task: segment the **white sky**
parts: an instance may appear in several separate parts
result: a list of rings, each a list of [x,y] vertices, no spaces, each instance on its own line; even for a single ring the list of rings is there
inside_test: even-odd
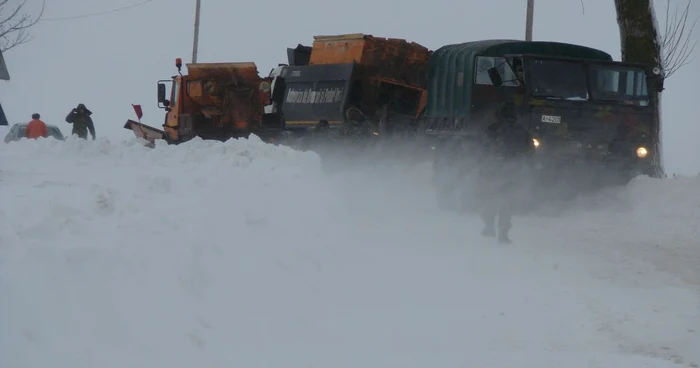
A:
[[[28,121],[33,112],[39,112],[47,123],[58,124],[66,133],[70,129],[63,119],[72,108],[82,101],[92,110],[98,136],[122,139],[131,137],[132,133],[122,128],[126,119],[134,117],[131,103],[140,103],[144,109],[144,122],[156,126],[161,125],[164,112],[156,107],[156,81],[175,75],[174,58],[181,57],[186,63],[191,60],[195,0],[156,0],[139,7],[106,15],[68,20],[48,20],[98,12],[138,3],[143,0],[47,0],[45,19],[32,29],[34,40],[4,54],[12,80],[0,84],[0,100],[10,123]],[[255,61],[264,76],[278,63],[286,61],[286,48],[302,44],[311,45],[315,34],[365,33],[383,37],[403,38],[420,43],[433,50],[446,44],[493,38],[524,38],[525,0],[434,0],[430,1],[362,0],[329,2],[320,0],[254,1],[202,0],[202,10],[198,62]],[[581,0],[536,0],[534,39],[576,43],[605,50],[620,60],[619,36],[613,0],[583,0],[583,12]],[[667,171],[688,174],[700,173],[700,104],[693,86],[700,82],[699,61],[682,69],[667,82],[663,100],[663,136]],[[656,0],[658,18],[663,28],[665,0]],[[700,16],[700,7],[694,3],[692,18]],[[29,5],[38,10],[41,0],[29,0]],[[685,0],[671,0],[683,6]],[[699,28],[692,37],[699,39]]]

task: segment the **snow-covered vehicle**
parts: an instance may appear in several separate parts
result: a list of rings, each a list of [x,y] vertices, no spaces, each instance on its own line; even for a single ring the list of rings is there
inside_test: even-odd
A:
[[[4,142],[7,143],[14,141],[18,141],[27,136],[25,134],[28,123],[17,123],[12,126],[4,138]],[[49,136],[57,140],[65,140],[65,139],[61,131],[57,126],[46,123]]]

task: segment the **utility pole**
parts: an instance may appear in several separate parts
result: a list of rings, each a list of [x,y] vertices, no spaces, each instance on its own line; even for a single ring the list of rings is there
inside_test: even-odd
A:
[[[534,0],[527,0],[526,23],[526,29],[525,40],[528,41],[532,41],[533,18],[534,8]]]
[[[196,0],[195,20],[194,29],[193,51],[192,56],[192,63],[196,63],[197,61],[198,43],[199,34],[200,12],[201,0]]]

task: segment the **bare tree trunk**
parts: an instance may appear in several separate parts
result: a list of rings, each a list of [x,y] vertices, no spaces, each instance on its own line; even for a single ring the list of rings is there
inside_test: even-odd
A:
[[[620,34],[622,62],[630,62],[641,63],[660,68],[662,64],[661,41],[652,0],[614,0],[617,13],[617,18]],[[661,138],[660,133],[661,120],[660,116],[662,81],[662,75],[658,82],[649,81],[648,86],[650,97],[650,103],[656,112],[653,118],[651,129],[652,141],[653,146],[651,151],[655,166],[656,176],[660,177],[664,176],[661,155]]]

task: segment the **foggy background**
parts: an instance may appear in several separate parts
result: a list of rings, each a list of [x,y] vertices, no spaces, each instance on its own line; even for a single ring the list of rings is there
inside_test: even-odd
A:
[[[96,16],[83,16],[141,3],[145,0],[47,0],[43,20],[31,29],[34,40],[9,51],[4,55],[12,81],[0,83],[0,99],[10,124],[29,121],[32,113],[39,112],[45,122],[58,125],[66,135],[70,133],[70,126],[64,122],[65,115],[79,103],[85,103],[93,112],[97,136],[117,140],[132,138],[132,133],[122,128],[126,119],[135,117],[131,104],[141,104],[144,110],[143,122],[155,126],[162,124],[164,111],[157,108],[156,81],[176,74],[174,59],[180,56],[185,63],[191,62],[195,0],[152,0],[130,9]],[[276,1],[254,1],[202,0],[198,62],[254,61],[263,77],[279,63],[286,63],[286,48],[312,44],[314,35],[352,33],[364,33],[382,37],[402,38],[419,43],[434,50],[444,45],[482,39],[501,38],[524,39],[526,0],[474,0],[458,2],[453,0],[411,1],[364,0],[330,2],[317,0]],[[575,43],[601,49],[620,59],[619,36],[613,0],[536,0],[533,39]],[[674,74],[666,83],[662,108],[663,118],[662,129],[665,166],[668,173],[693,174],[700,172],[699,118],[700,104],[696,87],[700,81],[699,62],[695,61]],[[663,30],[666,0],[656,0],[657,17]],[[41,5],[41,0],[29,0],[26,10],[37,14]],[[700,4],[694,2],[689,19],[693,20],[700,15]],[[672,4],[685,5],[686,0],[672,0]],[[699,29],[693,33],[693,39],[698,40]]]

